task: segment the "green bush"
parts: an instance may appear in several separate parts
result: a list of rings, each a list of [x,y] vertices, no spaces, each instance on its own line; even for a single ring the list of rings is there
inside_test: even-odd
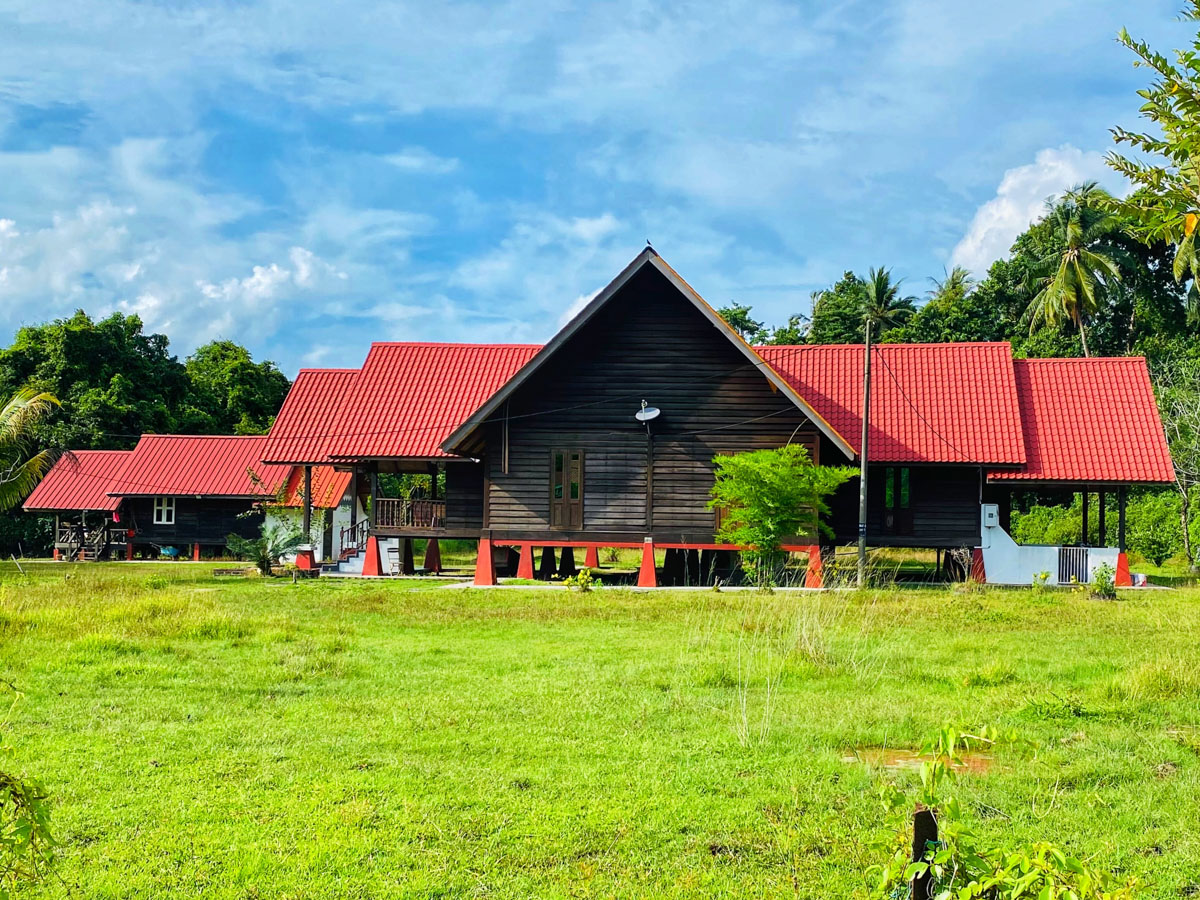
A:
[[[1130,500],[1127,512],[1127,546],[1129,551],[1158,566],[1184,551],[1180,523],[1180,499],[1178,493],[1173,490],[1147,492]]]

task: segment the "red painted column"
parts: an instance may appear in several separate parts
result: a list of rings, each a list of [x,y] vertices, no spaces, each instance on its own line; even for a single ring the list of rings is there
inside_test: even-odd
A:
[[[820,588],[824,587],[823,572],[823,562],[819,545],[813,545],[808,548],[808,560],[805,578],[805,588]]]
[[[587,545],[585,552],[585,556],[584,567],[590,569],[599,568],[598,547],[594,545]]]
[[[53,550],[52,557],[54,560],[58,560],[60,557],[60,553],[59,548],[55,547]]]
[[[969,579],[981,584],[986,583],[986,574],[983,554],[981,548],[974,548],[972,552],[972,559]]]
[[[474,580],[474,584],[478,586],[493,586],[497,584],[493,559],[493,546],[490,537],[486,536],[480,539],[478,549]]]
[[[310,549],[306,548],[302,548],[297,551],[295,561],[297,569],[303,571],[311,571],[317,569],[314,552]]]
[[[371,534],[367,540],[364,550],[364,559],[362,575],[366,577],[374,577],[383,576],[383,572],[377,536]]]
[[[131,538],[127,537],[125,549],[125,557],[126,561],[132,561],[134,557],[134,545]]]
[[[1121,587],[1128,587],[1132,585],[1128,559],[1126,552],[1119,552],[1114,579],[1114,586]]]
[[[649,588],[657,587],[657,581],[655,565],[654,546],[652,538],[645,538],[643,545],[642,556],[638,580],[638,587]]]
[[[194,543],[193,548],[192,557],[193,561],[200,561],[200,543]]]
[[[529,580],[534,580],[533,551],[532,545],[528,543],[522,543],[520,546],[520,554],[516,577],[520,579]]]
[[[423,564],[426,571],[438,573],[442,572],[442,566],[440,556],[440,546],[437,538],[428,540]]]

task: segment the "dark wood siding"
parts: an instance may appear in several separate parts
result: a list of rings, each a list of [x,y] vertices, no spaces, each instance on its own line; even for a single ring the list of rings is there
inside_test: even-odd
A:
[[[171,525],[154,525],[153,497],[136,497],[125,500],[131,523],[121,523],[137,530],[134,542],[181,546],[194,543],[205,545],[224,545],[226,536],[232,533],[249,538],[257,537],[264,518],[261,512],[250,513],[252,501],[186,497],[178,497],[175,501],[175,522]]]
[[[868,539],[872,546],[952,547],[978,546],[980,539],[980,469],[969,466],[918,465],[910,467],[912,533],[907,535],[886,534],[883,529],[884,493],[884,474],[886,466],[870,466],[868,485]],[[831,522],[838,544],[857,541],[858,504],[858,478],[840,487],[830,504],[833,511]]]
[[[663,539],[711,541],[715,518],[708,505],[713,455],[782,445],[790,439],[815,445],[817,432],[790,400],[774,389],[761,372],[654,269],[643,269],[510,399],[485,430],[489,490],[488,527],[498,534],[549,532],[549,467],[552,448],[580,449],[586,454],[582,537],[604,535],[637,540],[649,532]],[[643,399],[663,412],[651,425],[654,441],[652,528],[647,525],[647,430],[632,418]]]
[[[451,531],[465,531],[476,532],[483,527],[483,495],[484,485],[483,476],[484,466],[473,463],[451,463],[446,465],[445,490],[446,516],[446,530]]]

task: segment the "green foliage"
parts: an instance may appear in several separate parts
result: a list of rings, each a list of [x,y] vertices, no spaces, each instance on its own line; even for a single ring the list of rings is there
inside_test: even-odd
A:
[[[49,393],[23,388],[14,393],[0,410],[0,510],[7,510],[19,504],[28,494],[53,463],[54,454],[50,450],[37,448],[36,428],[58,404],[57,399]]]
[[[813,312],[807,339],[809,344],[837,344],[860,343],[864,340],[864,328],[863,309],[866,286],[862,279],[848,270],[831,288],[813,294]]]
[[[889,270],[884,267],[870,268],[864,287],[862,313],[872,324],[872,334],[879,336],[909,320],[915,311],[915,299],[910,296],[900,296],[901,281],[893,280]]]
[[[588,569],[582,569],[574,575],[563,579],[563,584],[569,588],[584,593],[592,592],[597,583]]]
[[[752,307],[732,302],[726,306],[720,308],[716,311],[734,331],[751,344],[758,343],[765,337],[764,326],[762,322],[751,318]]]
[[[229,551],[240,558],[252,562],[264,576],[271,576],[272,568],[280,564],[282,558],[294,552],[307,541],[301,532],[268,522],[263,522],[258,538],[248,539],[235,534],[228,535],[226,541]]]
[[[1001,736],[985,728],[976,736],[945,725],[921,750],[931,758],[921,763],[919,791],[915,802],[935,812],[938,828],[938,841],[928,845],[921,860],[912,860],[907,819],[892,838],[879,841],[878,848],[891,850],[891,858],[884,864],[871,867],[867,874],[875,881],[875,897],[886,898],[901,896],[915,877],[930,876],[933,896],[937,900],[1016,900],[1022,896],[1042,900],[1127,900],[1138,895],[1138,879],[1122,878],[1045,840],[1005,843],[987,841],[974,830],[967,814],[968,805],[947,792],[954,787],[964,752],[995,748]],[[912,801],[893,782],[885,782],[880,789],[880,798],[888,814],[907,813]],[[1004,736],[1004,743],[1015,742],[1015,734]]]
[[[1153,124],[1154,132],[1137,132],[1118,127],[1111,130],[1116,144],[1130,147],[1136,159],[1112,151],[1107,158],[1108,164],[1129,179],[1136,189],[1128,198],[1113,201],[1113,206],[1132,223],[1134,230],[1145,242],[1166,241],[1174,246],[1173,274],[1177,280],[1200,275],[1200,262],[1195,245],[1200,199],[1200,69],[1196,62],[1200,47],[1200,36],[1193,40],[1190,50],[1175,50],[1175,63],[1121,29],[1118,40],[1136,56],[1135,66],[1150,69],[1154,76],[1150,86],[1137,92],[1145,102],[1140,109],[1141,116]],[[1200,1],[1187,0],[1184,18],[1200,21]],[[1193,319],[1198,308],[1193,303]]]
[[[48,793],[37,780],[0,769],[0,898],[7,900],[20,885],[40,881],[45,877],[52,862],[55,842],[50,829],[50,802]],[[8,717],[0,725],[0,755],[11,759],[14,750],[7,742]],[[13,706],[21,697],[9,682],[0,682],[6,690],[14,695]]]
[[[1180,524],[1180,503],[1178,494],[1172,489],[1145,492],[1138,496],[1131,498],[1127,513],[1127,547],[1131,553],[1158,566],[1183,552],[1183,546]]]
[[[190,385],[188,403],[180,415],[182,427],[189,432],[255,434],[267,432],[290,387],[288,380],[271,361],[255,363],[245,348],[231,341],[214,341],[197,349],[186,361],[185,369]]]
[[[1119,227],[1118,220],[1106,210],[1105,203],[1112,198],[1092,181],[1067,191],[1059,202],[1051,206],[1047,218],[1052,227],[1053,245],[1048,253],[1036,260],[1030,272],[1031,285],[1037,291],[1026,312],[1031,334],[1043,325],[1059,331],[1067,322],[1078,329],[1084,356],[1090,355],[1086,337],[1086,325],[1107,300],[1122,272],[1113,251],[1100,248],[1100,241]]]
[[[820,518],[830,512],[825,499],[858,472],[850,467],[814,466],[803,446],[788,445],[780,448],[714,457],[715,479],[709,506],[724,511],[724,518],[717,534],[718,540],[748,548],[743,555],[760,587],[769,587],[781,544],[787,537],[802,536],[815,540],[819,532],[832,533]]]
[[[1115,585],[1115,570],[1112,565],[1105,563],[1098,566],[1093,570],[1091,580],[1091,593],[1095,598],[1107,600],[1116,600],[1118,596]]]

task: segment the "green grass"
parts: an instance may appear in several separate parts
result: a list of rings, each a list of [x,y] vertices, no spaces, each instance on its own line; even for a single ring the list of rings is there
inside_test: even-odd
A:
[[[10,565],[0,570],[0,669],[26,693],[10,719],[11,766],[41,777],[54,795],[60,878],[28,893],[47,897],[866,897],[863,872],[878,857],[868,844],[888,828],[873,793],[884,776],[911,786],[917,776],[844,761],[857,747],[913,747],[944,722],[1017,728],[1031,743],[1000,750],[990,773],[967,776],[961,787],[984,833],[1003,839],[1047,838],[1153,883],[1146,896],[1177,899],[1200,884],[1200,831],[1195,824],[1200,785],[1200,592],[1143,591],[1109,604],[1072,592],[909,590],[858,595],[534,590],[480,591],[395,582],[212,579],[210,565],[33,565],[23,578]]]

